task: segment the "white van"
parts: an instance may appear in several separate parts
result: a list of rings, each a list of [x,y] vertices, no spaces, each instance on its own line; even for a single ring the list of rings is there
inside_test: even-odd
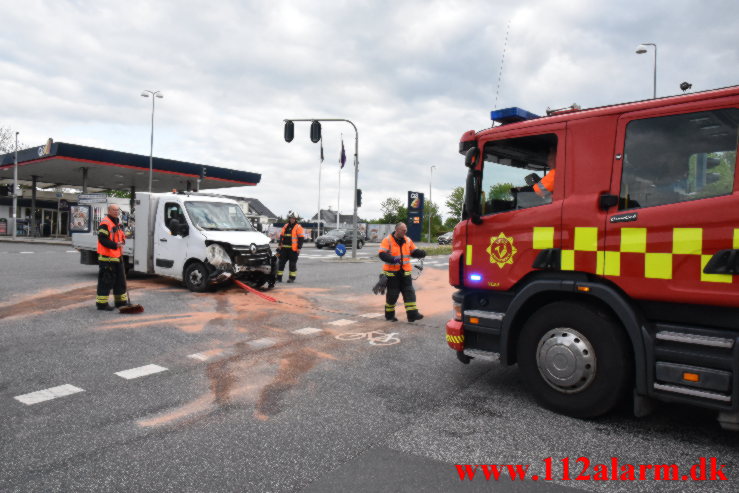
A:
[[[271,250],[268,237],[255,230],[237,203],[231,199],[194,193],[145,193],[137,192],[132,211],[127,200],[111,198],[105,203],[76,206],[82,208],[87,207],[88,223],[85,232],[72,232],[73,246],[81,252],[81,263],[89,265],[97,264],[97,226],[107,210],[108,203],[118,203],[121,207],[122,222],[127,238],[123,253],[127,268],[137,272],[160,275],[181,280],[192,291],[201,292],[235,278],[255,288],[274,287],[277,261]]]

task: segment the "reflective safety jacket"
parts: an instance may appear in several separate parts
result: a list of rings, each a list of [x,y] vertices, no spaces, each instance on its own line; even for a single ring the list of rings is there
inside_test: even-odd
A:
[[[304,239],[304,230],[300,224],[296,223],[292,228],[291,235],[291,242],[290,246],[292,250],[297,252],[302,246]],[[280,235],[280,248],[288,248],[284,241],[284,237],[289,224],[289,222],[283,226]]]
[[[405,236],[403,244],[400,246],[392,233],[382,240],[379,251],[380,255],[384,262],[383,270],[387,272],[393,272],[401,270],[408,271],[412,271],[411,258],[411,254],[417,249],[410,237]],[[401,264],[395,264],[386,262],[387,256],[396,257],[401,257]]]
[[[555,169],[552,169],[537,183],[533,186],[533,190],[541,197],[546,198],[550,195],[553,194],[554,188]]]
[[[103,235],[107,236],[110,241],[105,241],[106,245],[99,237],[97,249],[97,253],[101,256],[115,259],[119,259],[122,255],[122,250],[116,246],[114,249],[111,244],[125,241],[125,235],[122,226],[114,223],[110,216],[106,215],[101,222],[98,231],[98,236]]]

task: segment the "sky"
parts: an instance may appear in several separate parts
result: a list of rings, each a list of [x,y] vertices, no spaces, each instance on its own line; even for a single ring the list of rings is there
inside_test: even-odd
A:
[[[50,137],[57,141],[149,155],[152,101],[139,96],[144,89],[162,91],[164,98],[155,100],[154,156],[261,173],[259,186],[232,189],[228,192],[257,198],[279,216],[293,210],[306,218],[315,215],[318,205],[319,145],[309,141],[309,123],[295,123],[295,139],[289,144],[282,139],[284,118],[338,118],[351,120],[358,127],[359,161],[358,185],[363,191],[362,219],[381,217],[380,203],[390,196],[406,201],[407,191],[431,192],[433,201],[442,205],[455,186],[463,186],[466,172],[457,144],[464,131],[489,129],[491,109],[518,106],[537,114],[576,103],[584,108],[652,98],[654,51],[639,56],[634,51],[640,43],[657,43],[657,97],[681,93],[680,82],[688,81],[696,92],[739,84],[739,31],[739,2],[733,0],[673,1],[525,0],[513,1],[383,1],[235,1],[76,1],[0,0],[0,127],[11,127],[28,146],[41,145]],[[321,169],[321,207],[351,213],[354,184],[353,161],[355,134],[351,124],[328,122],[323,124],[325,160]],[[339,184],[339,159],[342,137],[348,158]]]

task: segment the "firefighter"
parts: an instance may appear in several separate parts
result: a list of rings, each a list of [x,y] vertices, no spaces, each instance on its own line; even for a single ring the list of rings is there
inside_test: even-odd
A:
[[[114,302],[116,307],[127,305],[128,301],[122,253],[122,249],[125,243],[125,235],[119,220],[120,207],[114,203],[108,206],[107,214],[102,220],[98,229],[98,244],[97,248],[99,269],[96,303],[97,310],[113,311],[114,307],[108,304],[109,293],[112,288],[114,295]]]
[[[407,225],[401,222],[395,225],[395,231],[382,240],[379,252],[380,259],[384,262],[383,273],[387,277],[385,315],[386,320],[394,322],[398,320],[395,315],[395,306],[399,296],[402,292],[408,322],[412,322],[423,319],[423,315],[417,309],[415,291],[412,284],[411,272],[412,268],[409,258],[425,258],[426,252],[417,248],[412,240],[406,236]]]
[[[551,147],[548,152],[547,159],[547,163],[549,170],[542,179],[533,185],[533,190],[541,199],[549,200],[554,190],[556,154],[556,147]]]
[[[279,261],[276,276],[276,281],[281,283],[285,265],[289,262],[289,270],[288,283],[295,283],[297,272],[297,261],[304,242],[304,231],[301,225],[297,223],[297,215],[291,211],[288,216],[288,223],[283,226],[280,235]]]

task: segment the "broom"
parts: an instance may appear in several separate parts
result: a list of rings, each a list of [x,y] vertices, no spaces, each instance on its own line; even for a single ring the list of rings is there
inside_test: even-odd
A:
[[[123,277],[126,287],[126,292],[127,296],[128,304],[119,307],[119,312],[125,314],[132,314],[145,312],[143,306],[139,304],[131,304],[131,299],[128,290],[127,278],[125,272],[126,270],[125,261],[122,255],[121,258],[121,268]]]

